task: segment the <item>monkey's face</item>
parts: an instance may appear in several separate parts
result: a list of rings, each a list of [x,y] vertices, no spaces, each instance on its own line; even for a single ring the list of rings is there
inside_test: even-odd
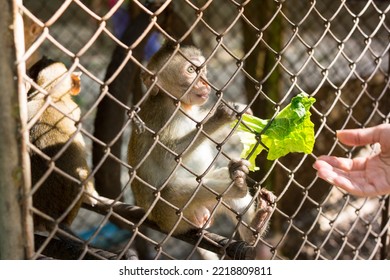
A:
[[[210,92],[210,86],[207,79],[207,70],[206,66],[200,66],[204,63],[205,59],[203,56],[191,57],[189,61],[184,60],[183,66],[180,70],[182,76],[184,77],[181,90],[182,94],[181,99],[182,102],[188,105],[202,105],[208,100]]]
[[[145,72],[140,75],[146,87],[150,89],[150,93],[152,96],[158,94],[161,90],[170,97],[176,98],[186,107],[203,105],[208,99],[211,89],[207,79],[207,69],[205,65],[204,66],[205,60],[199,49],[192,47],[185,47],[181,49],[181,51],[172,56],[172,50],[168,48],[163,47],[154,55],[148,64],[147,68],[153,73],[158,72],[157,79],[157,86],[153,86],[154,81],[154,77]]]

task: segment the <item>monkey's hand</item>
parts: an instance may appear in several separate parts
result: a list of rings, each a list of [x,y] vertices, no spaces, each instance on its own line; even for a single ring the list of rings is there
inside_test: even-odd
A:
[[[210,134],[214,133],[221,128],[229,124],[234,122],[234,120],[237,120],[237,112],[233,109],[234,105],[229,103],[229,106],[222,102],[218,105],[218,106],[211,111],[211,116],[205,123],[203,128],[206,133]]]
[[[259,199],[259,207],[261,203],[261,206],[269,206],[273,205],[276,201],[277,197],[270,191],[264,188],[260,190]]]
[[[94,184],[93,186],[92,182],[88,182],[86,186],[85,187],[85,192],[83,196],[83,202],[89,205],[94,206],[98,203],[97,198],[99,198],[99,195],[95,189]]]
[[[271,192],[265,189],[261,189],[260,193],[258,196],[258,203],[257,208],[256,215],[252,221],[252,227],[256,229],[257,232],[261,235],[267,228],[268,222],[271,216],[272,212],[273,205],[276,201],[276,196]]]
[[[246,160],[242,159],[236,160],[231,159],[228,165],[228,167],[231,179],[233,180],[235,185],[239,188],[242,188],[246,193],[247,187],[246,180],[246,176],[249,172],[249,167],[250,163]]]
[[[214,116],[216,119],[220,120],[233,121],[237,119],[236,114],[237,112],[230,108],[234,108],[235,110],[235,106],[233,103],[229,103],[229,106],[222,102],[221,102],[217,108],[215,113]]]
[[[195,224],[197,228],[203,228],[205,229],[209,227],[212,221],[211,220],[211,214],[208,208],[200,206],[201,207],[197,207],[194,212],[194,224]]]

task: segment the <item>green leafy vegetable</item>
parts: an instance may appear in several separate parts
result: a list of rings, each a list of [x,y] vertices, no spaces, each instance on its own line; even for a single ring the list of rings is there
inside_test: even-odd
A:
[[[243,158],[247,158],[251,164],[251,170],[253,171],[258,169],[255,164],[255,158],[266,148],[268,148],[267,160],[274,160],[292,152],[302,152],[307,154],[312,152],[315,140],[314,135],[314,125],[310,119],[311,113],[308,111],[315,101],[315,98],[311,97],[304,93],[300,93],[292,99],[290,103],[270,122],[270,120],[265,120],[246,114],[242,116],[242,120],[237,129],[237,132],[244,147],[241,156]]]

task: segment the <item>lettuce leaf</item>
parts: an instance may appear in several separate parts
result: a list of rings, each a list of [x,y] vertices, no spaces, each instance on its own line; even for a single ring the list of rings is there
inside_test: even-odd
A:
[[[268,149],[267,160],[275,160],[289,153],[296,152],[302,152],[308,154],[312,152],[315,140],[314,135],[314,125],[310,119],[310,107],[315,103],[315,98],[309,96],[305,93],[300,93],[291,100],[290,104],[285,107],[273,120],[264,120],[248,114],[244,114],[240,123],[237,128],[237,133],[244,147],[242,152],[241,157],[249,160],[251,164],[251,171],[258,170],[255,164],[255,159],[264,149]]]

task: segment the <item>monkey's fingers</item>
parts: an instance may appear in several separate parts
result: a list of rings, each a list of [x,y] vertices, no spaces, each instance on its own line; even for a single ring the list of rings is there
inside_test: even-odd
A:
[[[256,229],[256,231],[260,233],[260,234],[266,230],[268,223],[272,213],[272,207],[268,206],[267,207],[260,209],[257,211],[255,216],[253,220],[253,222],[251,226]]]
[[[235,185],[240,188],[246,188],[247,184],[246,183],[246,177],[241,175],[242,174],[237,173],[237,175],[231,179],[233,180]]]
[[[249,170],[250,162],[246,160],[242,159],[237,160],[231,159],[228,165],[228,166],[230,173],[232,173],[237,170],[239,170],[245,173],[245,174],[249,174]]]
[[[236,112],[230,108],[225,104],[222,102],[218,107],[216,113],[216,114],[219,118],[223,117],[221,118],[232,120],[232,121],[236,119]]]
[[[266,201],[265,202],[269,205],[271,205],[275,203],[277,198],[272,192],[266,189],[261,189],[260,194],[260,200]]]
[[[228,166],[231,179],[233,180],[238,187],[245,187],[246,185],[246,176],[249,172],[249,162],[245,160],[239,159],[241,160],[232,160],[230,161]]]
[[[234,109],[237,113],[244,114],[253,115],[253,113],[252,109],[247,107],[247,105],[237,103],[233,103],[232,105]]]
[[[212,221],[210,212],[207,208],[203,207],[199,207],[201,208],[197,208],[194,213],[194,224],[195,224],[197,228],[201,228],[206,229],[211,226]]]

